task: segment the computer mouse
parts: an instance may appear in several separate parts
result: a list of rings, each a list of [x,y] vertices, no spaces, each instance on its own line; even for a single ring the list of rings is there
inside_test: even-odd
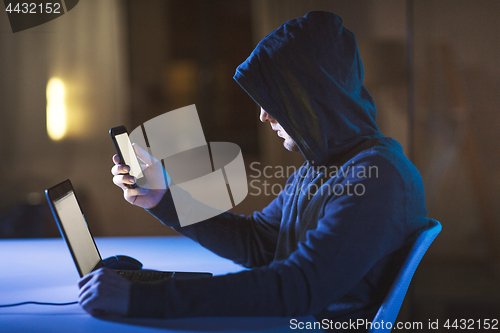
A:
[[[104,266],[111,269],[126,270],[138,270],[142,268],[143,266],[141,262],[131,257],[123,255],[117,255],[104,259],[103,262]]]

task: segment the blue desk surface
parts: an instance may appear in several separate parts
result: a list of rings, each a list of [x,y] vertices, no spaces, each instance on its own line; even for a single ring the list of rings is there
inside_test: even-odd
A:
[[[90,316],[77,305],[59,306],[26,305],[18,307],[0,308],[0,332],[118,332],[213,332],[217,331],[236,332],[291,332],[289,318],[260,318],[256,317],[240,318],[193,318],[166,320],[110,318],[95,318]],[[77,281],[79,277],[67,246],[62,239],[32,239],[28,240],[0,240],[0,305],[28,301],[51,302],[76,302],[78,293]],[[206,271],[218,275],[243,270],[240,266],[213,254],[187,238],[181,237],[137,237],[132,238],[97,238],[96,243],[103,258],[119,254],[129,255],[141,261],[145,268],[170,271]],[[300,321],[313,321],[312,317],[296,318]]]

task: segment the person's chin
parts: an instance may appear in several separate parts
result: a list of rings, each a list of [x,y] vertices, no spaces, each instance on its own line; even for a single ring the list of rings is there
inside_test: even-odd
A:
[[[295,152],[299,152],[299,150],[296,144],[293,141],[292,143],[288,142],[285,140],[283,144],[283,145],[288,151]]]

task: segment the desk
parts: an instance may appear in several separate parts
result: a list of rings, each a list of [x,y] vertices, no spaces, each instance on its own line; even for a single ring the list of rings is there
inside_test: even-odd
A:
[[[217,331],[236,332],[280,332],[297,331],[290,329],[290,322],[288,318],[228,318],[192,318],[168,320],[119,318],[95,318],[90,316],[77,305],[59,306],[24,305],[18,307],[0,308],[0,332],[69,332],[73,333],[84,332],[174,332],[213,332]],[[62,239],[32,239],[28,240],[0,240],[0,305],[28,301],[53,302],[59,303],[76,301],[78,293],[77,281],[79,277],[67,246]],[[213,254],[196,243],[184,237],[135,237],[133,238],[96,238],[96,243],[103,258],[113,255],[122,254],[131,256],[141,261],[145,268],[172,271],[206,271],[218,275],[243,270],[240,266]],[[313,321],[312,317],[296,318],[300,321]]]

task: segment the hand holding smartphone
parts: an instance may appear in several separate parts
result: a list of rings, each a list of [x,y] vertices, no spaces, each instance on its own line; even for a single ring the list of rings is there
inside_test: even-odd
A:
[[[120,160],[120,164],[124,164],[130,167],[129,175],[130,175],[136,178],[136,182],[144,176],[138,159],[134,149],[132,145],[125,126],[113,127],[109,132]],[[135,188],[137,187],[136,183],[131,185],[126,185],[127,187],[131,188]]]

